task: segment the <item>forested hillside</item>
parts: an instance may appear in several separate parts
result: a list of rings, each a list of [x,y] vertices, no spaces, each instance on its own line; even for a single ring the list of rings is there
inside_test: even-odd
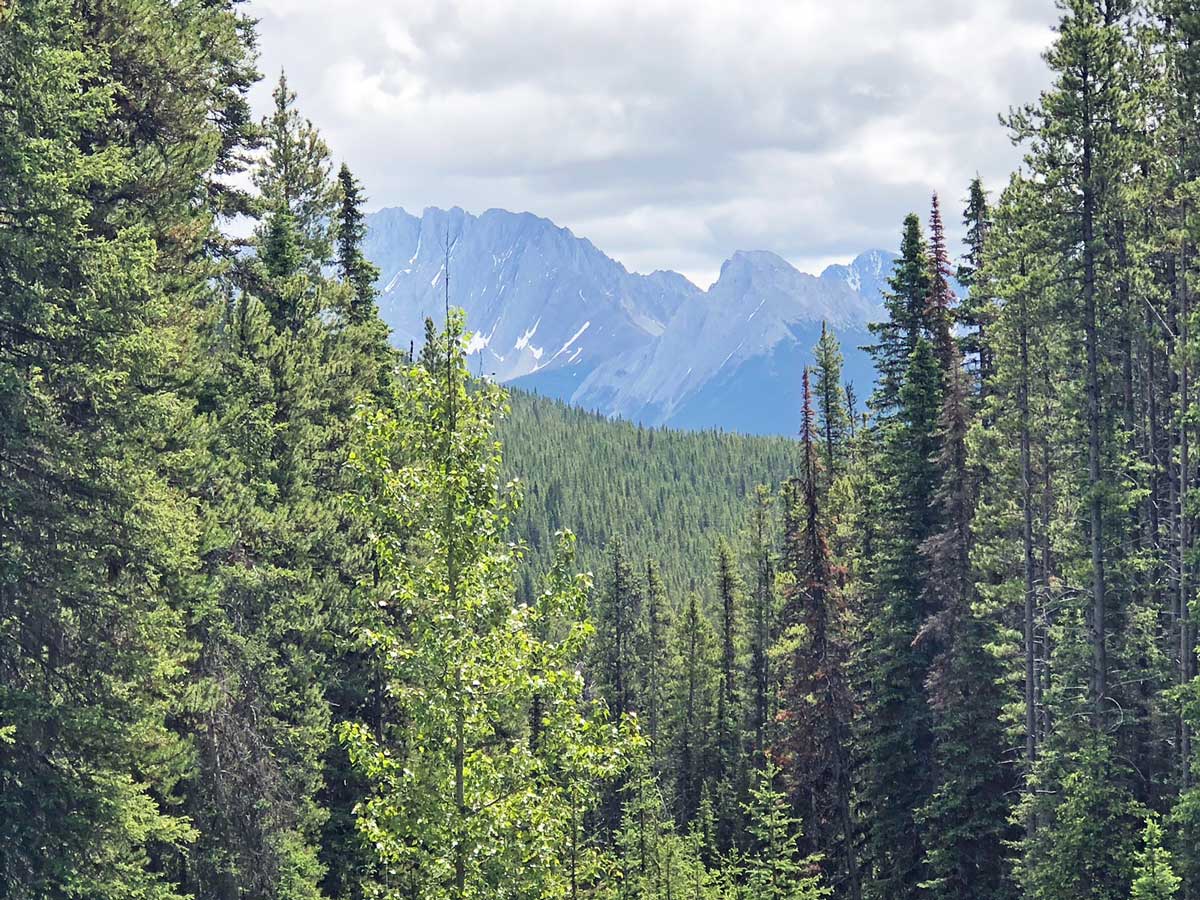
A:
[[[0,888],[14,900],[580,900],[1007,900],[1200,899],[1200,678],[1197,671],[1197,290],[1200,248],[1200,11],[1183,1],[1064,0],[1047,59],[1051,87],[1005,122],[1026,163],[992,196],[978,178],[964,189],[965,245],[948,246],[940,198],[904,219],[882,319],[870,329],[877,388],[864,405],[844,386],[838,341],[824,329],[811,367],[798,372],[800,430],[796,442],[645,430],[515,394],[468,374],[468,327],[440,271],[443,307],[411,355],[390,348],[364,246],[366,189],[325,143],[281,74],[265,118],[251,115],[255,25],[232,0],[15,0],[0,7]]]
[[[799,471],[802,457],[796,440],[709,431],[687,432],[643,427],[604,417],[520,391],[510,391],[511,411],[501,422],[498,434],[504,446],[507,473],[522,482],[523,502],[514,520],[515,534],[526,542],[530,574],[545,570],[552,555],[556,531],[570,529],[579,541],[578,565],[599,574],[605,550],[615,538],[632,560],[656,560],[663,583],[674,598],[710,588],[719,536],[741,545],[749,541],[750,512],[757,485],[778,485]]]

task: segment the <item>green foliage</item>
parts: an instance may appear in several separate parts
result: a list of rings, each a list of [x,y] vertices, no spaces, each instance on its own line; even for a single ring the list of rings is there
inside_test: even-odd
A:
[[[629,560],[655,559],[670,603],[681,606],[688,591],[707,591],[717,534],[736,539],[749,522],[749,501],[757,484],[777,485],[800,469],[800,451],[793,440],[715,432],[679,432],[614,421],[543,398],[512,391],[512,414],[502,423],[498,433],[506,448],[509,474],[526,484],[524,505],[514,518],[514,530],[526,541],[533,574],[545,570],[553,547],[552,535],[561,528],[578,534],[582,568],[601,573],[606,547],[619,537]]]
[[[816,347],[815,408],[806,388],[804,441],[639,428],[523,394],[468,379],[459,314],[441,335],[431,319],[419,362],[390,349],[363,245],[365,192],[345,165],[334,175],[329,150],[281,76],[261,126],[250,121],[254,28],[230,0],[0,3],[0,885],[15,900],[247,900],[394,897],[705,900],[747,898],[1119,900],[1200,896],[1196,547],[1197,200],[1200,196],[1200,15],[1184,0],[1065,0],[1047,60],[1049,88],[1007,120],[1027,158],[992,207],[978,177],[968,187],[962,305],[949,292],[951,260],[935,198],[927,245],[917,216],[908,215],[872,350],[880,377],[868,417],[858,420],[831,332]],[[253,223],[247,241],[220,231],[232,215]]]
[[[878,343],[869,348],[878,374],[878,382],[872,404],[880,415],[887,415],[900,401],[899,395],[911,357],[923,332],[926,303],[929,291],[931,270],[919,218],[909,213],[904,222],[899,258],[888,282],[890,290],[883,296],[887,319],[869,326]]]
[[[289,88],[285,73],[281,72],[272,94],[274,109],[262,122],[262,133],[266,148],[265,160],[255,169],[253,181],[260,193],[262,210],[271,214],[285,209],[294,221],[298,240],[303,246],[303,255],[313,275],[332,258],[331,224],[338,206],[337,186],[331,175],[331,162],[328,148],[311,121],[303,119],[295,108],[296,94]]]
[[[1177,893],[1181,880],[1172,870],[1171,855],[1163,846],[1163,833],[1160,824],[1153,818],[1147,818],[1143,835],[1143,848],[1135,856],[1135,873],[1130,896],[1132,900],[1171,900]]]
[[[925,880],[924,853],[914,815],[931,792],[929,758],[932,745],[931,719],[923,687],[931,656],[929,647],[915,641],[928,615],[926,587],[930,573],[919,549],[938,530],[939,522],[934,496],[939,478],[935,458],[941,398],[941,374],[928,339],[918,335],[900,390],[895,415],[885,426],[880,461],[883,482],[877,512],[883,530],[874,549],[874,571],[864,611],[866,635],[857,655],[857,676],[864,700],[857,727],[859,817],[866,831],[864,853],[869,896],[895,898],[913,896],[917,885]]]
[[[820,856],[800,857],[798,843],[800,837],[796,820],[789,815],[786,796],[773,785],[780,772],[770,761],[760,772],[751,791],[751,798],[746,808],[749,833],[753,840],[752,848],[743,863],[746,888],[749,896],[766,900],[813,900],[830,895],[829,889],[823,885],[819,872]]]
[[[670,718],[671,741],[668,752],[666,769],[674,776],[677,820],[685,825],[693,824],[705,805],[705,796],[716,753],[716,703],[720,688],[717,637],[711,624],[701,610],[699,598],[691,593],[680,616],[677,631],[677,668],[672,679]]]
[[[842,386],[842,369],[843,357],[835,334],[822,321],[822,332],[820,340],[814,350],[814,374],[813,393],[816,402],[817,422],[820,433],[820,448],[821,460],[826,480],[825,489],[843,472],[846,446],[851,426],[850,416]]]
[[[215,236],[210,209],[193,201],[206,191],[240,139],[241,90],[248,60],[238,17],[223,4],[110,3],[101,8],[46,0],[7,4],[0,18],[0,219],[0,621],[0,813],[0,880],[8,897],[170,898],[182,895],[172,876],[197,833],[179,809],[181,785],[195,758],[189,739],[171,729],[189,699],[184,685],[197,649],[185,630],[199,530],[185,488],[193,434],[184,381],[195,361],[188,341],[196,304],[209,290],[205,242]],[[174,91],[156,100],[149,87],[169,83]],[[171,134],[171,152],[163,154],[159,134]]]
[[[340,277],[346,283],[351,286],[353,294],[348,318],[352,324],[360,325],[376,317],[377,311],[374,304],[375,292],[375,281],[379,273],[377,268],[365,258],[361,247],[366,235],[365,219],[362,208],[365,202],[361,186],[346,164],[342,164],[337,177],[339,190],[336,235],[336,260]]]
[[[397,412],[375,411],[364,414],[355,461],[369,486],[357,498],[372,523],[381,569],[369,595],[384,614],[363,636],[380,663],[392,712],[379,733],[360,723],[343,726],[342,736],[372,787],[360,810],[359,827],[379,855],[387,887],[429,897],[554,897],[574,895],[580,875],[596,868],[582,827],[595,779],[614,778],[640,739],[606,722],[603,708],[588,710],[574,663],[591,628],[583,618],[588,579],[570,574],[572,538],[564,536],[545,588],[531,603],[513,602],[518,551],[505,540],[513,494],[497,489],[502,460],[492,432],[504,398],[494,386],[469,385],[457,319],[439,342],[448,363],[435,373],[418,364],[405,369],[397,386]]]

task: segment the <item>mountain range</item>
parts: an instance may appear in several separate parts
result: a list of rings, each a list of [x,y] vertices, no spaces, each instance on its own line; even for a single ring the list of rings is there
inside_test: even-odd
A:
[[[492,209],[477,216],[457,209],[428,208],[418,217],[396,207],[370,214],[364,252],[379,268],[380,309],[397,346],[421,345],[426,315],[441,322],[449,263],[449,300],[466,311],[471,369],[499,381],[631,421],[684,428],[714,428],[760,434],[796,434],[800,422],[802,368],[811,362],[823,321],[839,336],[845,358],[845,377],[863,398],[869,392],[873,371],[861,345],[871,342],[867,324],[881,316],[881,294],[896,255],[883,250],[868,250],[846,265],[831,265],[818,276],[802,273],[778,255],[765,251],[737,251],[722,265],[718,279],[705,291],[677,272],[631,273],[584,238],[535,215]]]

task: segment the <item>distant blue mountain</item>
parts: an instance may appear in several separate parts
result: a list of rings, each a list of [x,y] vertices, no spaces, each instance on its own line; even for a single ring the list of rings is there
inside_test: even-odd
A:
[[[715,427],[750,433],[795,434],[799,428],[801,371],[809,364],[824,321],[839,336],[845,358],[845,376],[865,399],[872,382],[871,362],[859,346],[870,342],[867,324],[882,315],[881,294],[896,255],[882,250],[866,251],[848,264],[828,267],[819,277],[802,273],[773,252],[740,250],[724,263],[717,281],[704,291],[676,272],[632,273],[581,238],[541,217],[492,209],[476,217],[459,209],[429,209],[418,218],[400,209],[384,209],[368,218],[367,256],[380,267],[380,309],[399,347],[422,341],[424,316],[440,319],[444,303],[446,260],[449,256],[451,304],[464,308],[472,335],[468,345],[472,370],[511,384],[609,414],[650,424],[689,428]]]

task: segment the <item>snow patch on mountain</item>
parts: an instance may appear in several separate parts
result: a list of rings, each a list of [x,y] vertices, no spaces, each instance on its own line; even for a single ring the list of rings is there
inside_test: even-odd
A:
[[[514,349],[521,350],[527,346],[530,340],[536,333],[541,321],[541,317],[539,317],[532,327],[521,335],[514,344]]]

